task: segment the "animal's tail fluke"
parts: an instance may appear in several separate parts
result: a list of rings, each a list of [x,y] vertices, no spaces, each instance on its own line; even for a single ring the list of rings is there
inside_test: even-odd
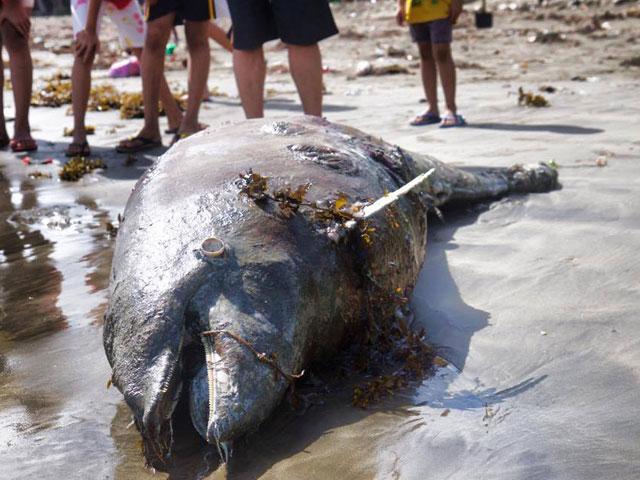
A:
[[[441,206],[447,203],[478,201],[498,197],[512,193],[536,193],[549,191],[559,187],[557,170],[544,163],[528,166],[517,165],[507,168],[476,168],[454,169],[438,162],[435,173],[428,185],[427,191],[434,199],[435,206]]]

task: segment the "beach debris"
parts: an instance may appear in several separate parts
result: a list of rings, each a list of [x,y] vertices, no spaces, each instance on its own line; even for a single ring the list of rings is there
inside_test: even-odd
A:
[[[340,31],[339,35],[341,38],[355,40],[360,40],[365,38],[368,36],[364,33],[356,30],[352,28],[345,28]]]
[[[121,103],[120,108],[120,119],[127,119],[144,118],[143,101],[142,93],[138,92],[132,93],[128,92],[122,94],[120,98]]]
[[[119,98],[120,104],[119,106],[121,119],[127,119],[144,118],[144,113],[143,96],[141,92],[126,92],[121,94]],[[187,93],[183,91],[173,92],[174,98],[182,110],[186,109],[187,97]],[[161,115],[165,114],[162,104],[159,101],[158,110]]]
[[[107,84],[102,84],[92,88],[90,92],[90,96],[88,104],[88,110],[93,111],[99,111],[101,112],[119,109],[122,102],[122,95],[114,86]]]
[[[548,165],[552,168],[556,170],[560,167],[558,163],[554,160],[552,160],[548,162]]]
[[[451,409],[447,408],[439,415],[442,417],[447,417],[450,412],[450,410]]]
[[[406,58],[407,54],[405,49],[397,47],[393,45],[386,44],[378,45],[375,51],[375,56],[378,57]]]
[[[552,94],[552,93],[556,93],[557,89],[558,88],[548,85],[544,85],[539,88],[539,91]]]
[[[71,83],[69,75],[59,72],[45,79],[43,84],[40,88],[36,89],[32,95],[31,102],[31,106],[58,107],[71,103]]]
[[[65,127],[63,130],[63,136],[66,137],[72,137],[74,134],[74,130],[73,128]],[[94,135],[95,133],[95,126],[88,125],[86,126],[85,127],[85,134],[88,135]]]
[[[32,179],[51,179],[52,177],[51,173],[47,173],[37,170],[28,173],[28,177]]]
[[[546,98],[541,95],[537,95],[531,92],[525,92],[522,87],[519,87],[518,92],[518,105],[522,106],[531,107],[546,107],[550,105]]]
[[[546,30],[542,30],[544,31],[537,32],[531,35],[527,39],[529,43],[539,43],[543,44],[554,43],[560,43],[566,41],[566,34],[558,32]]]
[[[356,76],[376,76],[398,74],[408,74],[409,72],[408,68],[396,62],[389,61],[385,59],[379,59],[374,62],[364,61],[358,62],[356,66]]]
[[[604,167],[608,165],[608,160],[607,156],[603,155],[601,155],[597,157],[595,161],[595,165],[599,167]]]
[[[460,69],[470,69],[485,70],[484,66],[480,64],[475,62],[471,62],[463,60],[457,60],[456,63],[456,67]]]
[[[117,235],[119,227],[115,226],[112,222],[108,221],[107,223],[106,221],[105,227],[107,234],[109,238],[115,238]]]
[[[130,57],[116,62],[112,64],[109,70],[109,76],[112,78],[121,78],[128,77],[139,76],[141,71],[141,67],[138,59],[135,55]]]
[[[446,367],[448,364],[448,362],[443,358],[439,356],[435,356],[433,360],[433,364],[436,366],[441,367]]]
[[[576,75],[571,78],[571,81],[586,82],[588,78],[582,75]]]
[[[540,335],[545,336],[547,336],[548,333],[546,331],[542,330],[540,331]]]
[[[73,157],[68,160],[59,172],[59,179],[66,181],[77,181],[85,175],[96,169],[103,169],[107,167],[101,159],[90,159],[86,157]]]
[[[424,378],[431,372],[435,357],[433,349],[426,344],[424,330],[416,331],[412,330],[405,321],[409,313],[407,307],[409,301],[406,293],[401,288],[387,295],[381,293],[380,296],[386,301],[397,304],[397,314],[390,318],[380,318],[371,312],[373,320],[368,324],[362,349],[354,366],[362,372],[377,368],[381,365],[385,365],[394,369],[392,373],[378,374],[371,380],[366,381],[354,387],[352,397],[352,405],[364,409],[394,394],[394,392]]]
[[[267,69],[267,73],[270,74],[287,74],[289,73],[289,69],[288,65],[287,65],[282,62],[276,62],[268,67]]]
[[[52,157],[48,157],[42,161],[37,161],[31,157],[26,155],[21,158],[21,162],[25,165],[47,165],[52,164],[56,161]]]
[[[634,8],[630,8],[625,12],[625,16],[628,18],[640,18],[640,7],[632,7]]]
[[[636,56],[623,60],[620,64],[620,66],[627,67],[640,67],[640,56]]]

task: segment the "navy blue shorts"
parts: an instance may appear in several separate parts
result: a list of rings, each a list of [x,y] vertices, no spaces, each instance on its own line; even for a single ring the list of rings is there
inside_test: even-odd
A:
[[[214,0],[158,0],[155,4],[146,8],[145,15],[147,22],[155,20],[169,14],[176,13],[175,25],[181,24],[183,20],[190,21],[208,21],[215,18]]]
[[[409,25],[412,38],[414,42],[422,43],[443,44],[447,44],[452,42],[452,31],[453,27],[451,21],[448,19],[441,19],[428,22],[412,24]]]
[[[235,49],[242,50],[253,50],[262,46],[265,42],[279,38],[285,43],[294,45],[307,46],[315,44],[319,41],[338,33],[329,4],[327,0],[228,0],[229,8],[233,25],[233,44]]]

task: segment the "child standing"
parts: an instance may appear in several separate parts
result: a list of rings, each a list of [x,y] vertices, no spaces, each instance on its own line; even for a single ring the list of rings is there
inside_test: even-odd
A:
[[[210,57],[208,38],[209,22],[215,18],[215,4],[213,0],[146,0],[146,17],[148,33],[145,40],[144,57],[142,64],[142,73],[144,104],[149,105],[157,104],[160,85],[158,81],[164,70],[165,51],[166,45],[176,21],[185,23],[185,34],[190,60],[187,108],[173,142],[200,131],[203,127],[198,120],[200,105],[205,91],[209,71]],[[116,149],[119,153],[133,153],[162,145],[158,121],[158,113],[156,109],[144,109],[144,126],[136,136],[120,142]]]
[[[75,55],[72,76],[72,96],[74,120],[73,139],[66,152],[66,156],[90,156],[90,149],[86,138],[85,119],[91,84],[91,70],[96,52],[99,47],[98,32],[101,19],[106,13],[118,28],[121,46],[142,60],[142,49],[145,39],[145,22],[137,0],[71,0],[71,6],[75,44]],[[163,74],[160,75],[160,97],[169,122],[169,129],[177,129],[182,120],[182,114],[171,93]]]
[[[440,123],[441,128],[455,127],[467,125],[464,118],[458,113],[455,100],[456,92],[456,73],[451,51],[452,29],[462,11],[462,0],[398,0],[396,19],[399,25],[408,24],[413,41],[418,44],[420,54],[422,81],[428,104],[428,109],[413,119],[409,124],[416,126]],[[437,81],[438,71],[440,76],[446,107],[445,114],[441,117],[439,111],[437,97]]]
[[[0,52],[3,44],[9,54],[11,81],[13,90],[15,109],[14,138],[10,140],[6,131],[4,115],[3,100],[4,75],[3,68],[0,68],[0,148],[10,147],[15,152],[25,152],[38,150],[36,142],[31,136],[29,121],[29,110],[31,98],[33,68],[29,45],[30,25],[30,17],[34,4],[33,0],[3,0],[0,4]]]

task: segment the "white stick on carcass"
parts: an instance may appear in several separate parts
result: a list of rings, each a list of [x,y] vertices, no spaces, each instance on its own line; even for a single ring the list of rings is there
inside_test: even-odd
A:
[[[368,218],[382,210],[389,205],[397,200],[402,196],[406,194],[429,178],[435,171],[434,167],[428,171],[418,176],[398,189],[390,193],[370,204],[366,206],[356,214],[357,219],[345,222],[344,226],[347,228],[353,228],[358,221]]]

